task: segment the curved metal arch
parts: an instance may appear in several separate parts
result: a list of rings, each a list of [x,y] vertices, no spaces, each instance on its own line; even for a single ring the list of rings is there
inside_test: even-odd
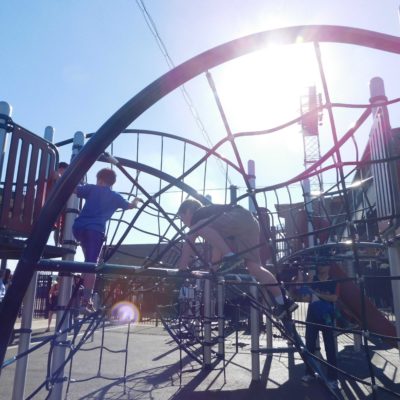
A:
[[[174,186],[180,189],[199,201],[204,205],[210,204],[210,200],[200,194],[193,188],[182,181],[164,172],[150,166],[131,160],[119,157],[115,157],[121,165],[121,166],[135,169],[146,173],[160,179],[169,184],[164,187],[154,194],[153,197],[156,198]],[[122,236],[116,245],[114,250],[106,256],[111,257],[112,255],[125,238],[127,236],[128,232],[138,219],[140,215],[140,210],[135,215]],[[166,252],[172,245],[163,250]],[[161,207],[160,206],[160,211],[164,212]]]
[[[193,188],[189,185],[174,177],[173,176],[148,165],[132,160],[127,159],[119,157],[115,157],[119,162],[122,166],[138,170],[161,179],[169,184],[168,187],[163,188],[155,194],[156,196],[163,193],[171,187],[175,186],[198,200],[204,204],[209,204],[210,202],[207,198],[200,194]]]
[[[224,143],[228,141],[228,139],[224,138],[217,143],[211,148],[208,147],[189,139],[175,135],[170,133],[159,131],[140,129],[125,129],[122,133],[144,134],[146,135],[163,137],[179,141],[205,151],[210,152],[218,159],[224,162],[232,168],[239,172],[241,170],[231,161],[217,152],[216,149],[220,147]]]
[[[357,45],[400,54],[400,38],[394,36],[356,28],[326,25],[312,25],[283,28],[252,34],[226,43],[209,50],[183,63],[165,74],[142,90],[124,105],[103,124],[82,150],[75,158],[66,172],[54,188],[33,228],[25,249],[15,271],[13,284],[9,289],[1,305],[0,316],[2,323],[0,327],[0,364],[4,360],[8,339],[12,331],[19,308],[34,272],[33,266],[39,260],[51,231],[51,227],[70,194],[86,172],[93,164],[108,145],[132,122],[160,99],[195,76],[227,61],[260,49],[270,44],[292,44],[298,42],[333,42]]]
[[[183,143],[192,145],[192,146],[205,151],[209,152],[213,150],[220,146],[222,141],[221,141],[212,147],[214,148],[210,148],[187,138],[182,137],[171,133],[160,131],[151,130],[145,129],[126,129],[121,132],[121,134],[133,134],[154,136],[159,137],[163,137],[183,142]],[[213,151],[213,154],[218,158],[225,162],[234,169],[238,170],[237,166],[217,152],[218,151]],[[73,139],[71,138],[55,144],[55,146],[60,147],[69,144],[73,143]],[[85,138],[89,139],[96,133],[90,133],[85,135]],[[300,116],[296,121],[301,119]]]

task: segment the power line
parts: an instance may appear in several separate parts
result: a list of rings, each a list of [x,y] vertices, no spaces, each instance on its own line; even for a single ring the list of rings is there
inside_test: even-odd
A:
[[[156,41],[157,45],[164,57],[169,68],[171,69],[175,68],[175,64],[169,54],[165,44],[160,35],[157,28],[155,23],[142,0],[135,0],[140,10],[149,29]],[[181,85],[180,89],[184,99],[201,133],[207,144],[210,148],[214,146],[204,124],[201,119],[197,110],[188,91],[186,90],[185,85]],[[219,159],[219,163],[222,173],[225,174],[224,167]],[[228,175],[227,179],[230,185],[231,183]]]

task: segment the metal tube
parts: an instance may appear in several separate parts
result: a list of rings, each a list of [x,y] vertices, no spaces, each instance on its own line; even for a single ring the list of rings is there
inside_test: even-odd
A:
[[[399,337],[400,335],[400,280],[392,280],[391,285],[392,283],[392,289],[394,312],[395,316],[396,336]],[[398,244],[395,244],[388,247],[388,255],[390,267],[390,271],[392,276],[396,276],[400,275],[400,248]],[[400,351],[400,343],[398,346]]]
[[[202,280],[198,279],[196,279],[195,294],[194,303],[195,331],[195,336],[198,340],[200,338],[202,326],[201,323],[201,301],[202,287],[201,289],[202,284]]]
[[[0,180],[2,180],[2,174],[5,155],[7,143],[7,141],[9,134],[6,129],[1,125],[5,125],[7,121],[6,118],[9,117],[11,118],[12,112],[12,108],[7,102],[1,101],[0,104]],[[6,117],[1,117],[2,115]]]
[[[57,311],[56,329],[65,332],[57,338],[53,354],[52,373],[59,370],[58,376],[62,378],[64,374],[64,369],[62,366],[65,362],[66,346],[59,343],[65,343],[67,340],[67,331],[70,321],[69,314],[70,310],[64,310],[71,297],[73,280],[72,275],[68,274],[60,278],[60,287],[58,299],[58,305],[61,309]],[[75,250],[76,248],[72,231],[72,227],[76,214],[74,210],[78,210],[79,202],[76,194],[72,194],[68,200],[66,206],[67,210],[63,230],[63,243],[63,247]],[[74,137],[71,160],[74,158],[83,146],[84,140],[84,134],[81,132],[76,132]],[[55,383],[52,391],[49,397],[50,400],[58,400],[62,398],[63,386],[63,379],[57,379]],[[74,262],[74,253],[63,256],[64,261]]]
[[[252,303],[250,311],[250,317],[251,345],[251,349],[252,381],[260,381],[260,365],[259,344],[259,311]],[[250,286],[250,294],[253,298],[258,299],[258,287],[255,283]]]
[[[354,351],[359,352],[361,351],[362,340],[361,339],[361,335],[357,334],[353,334],[353,347]],[[346,271],[349,277],[355,277],[355,270],[353,262],[350,260],[345,262],[345,264],[347,271]],[[336,349],[337,347],[337,336],[336,338]]]
[[[34,307],[34,301],[36,292],[37,272],[35,272],[33,276],[27,291],[24,297],[23,303],[21,325],[21,330],[17,354],[21,354],[29,350],[31,338],[31,330]],[[25,398],[24,394],[25,388],[26,374],[28,362],[28,354],[26,356],[16,361],[16,366],[15,375],[12,398],[14,400],[19,400]]]
[[[101,335],[101,339],[99,357],[99,362],[97,374],[98,377],[101,377],[101,372],[103,356],[104,351],[105,333],[105,321],[103,318],[102,324]]]
[[[267,348],[272,349],[273,347],[273,327],[272,322],[270,318],[266,317],[266,344]]]
[[[204,286],[204,347],[203,352],[204,356],[203,361],[203,365],[204,369],[211,369],[211,279],[205,279]]]
[[[217,299],[218,321],[218,347],[217,356],[222,359],[224,356],[224,347],[225,333],[224,329],[225,325],[224,310],[224,291],[225,287],[223,278],[218,280],[217,291]]]
[[[304,193],[305,207],[307,219],[307,232],[309,233],[313,232],[312,217],[313,219],[313,208],[312,203],[310,182],[309,178],[307,178],[302,181],[304,189]],[[309,236],[308,234],[308,247],[313,247],[314,245],[314,236],[310,234]]]
[[[232,185],[229,187],[230,193],[230,203],[232,204],[236,204],[237,200],[237,191],[238,187],[234,185]]]
[[[248,180],[251,191],[252,189],[253,191],[256,187],[255,165],[255,164],[254,160],[248,160]],[[253,196],[249,196],[249,203],[248,208],[251,213],[256,213],[256,208],[254,202]]]
[[[129,347],[129,343],[131,328],[131,324],[133,323],[132,319],[131,321],[129,321],[127,330],[126,339],[125,355],[124,364],[124,372],[123,376],[124,380],[124,394],[126,394],[127,373],[128,355]]]

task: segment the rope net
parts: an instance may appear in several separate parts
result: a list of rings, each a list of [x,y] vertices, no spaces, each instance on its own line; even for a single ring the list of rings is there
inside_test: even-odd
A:
[[[396,382],[382,384],[381,373],[373,361],[374,346],[378,343],[387,350],[399,343],[393,323],[395,316],[394,301],[400,277],[389,273],[390,249],[396,246],[399,211],[399,131],[391,128],[389,116],[397,110],[400,98],[387,98],[380,80],[374,79],[377,91],[368,102],[343,101],[335,87],[332,91],[323,61],[321,45],[315,40],[309,45],[318,74],[315,93],[322,93],[279,122],[273,115],[267,129],[253,129],[255,125],[249,122],[249,128],[242,129],[229,106],[228,96],[219,92],[227,65],[204,69],[200,80],[208,86],[210,115],[219,121],[216,130],[216,143],[211,147],[179,135],[163,132],[130,128],[122,130],[113,143],[114,157],[113,165],[119,172],[118,190],[127,198],[138,196],[145,200],[136,213],[124,212],[115,215],[109,224],[101,264],[121,264],[151,268],[174,268],[180,255],[185,229],[175,215],[180,203],[190,196],[204,203],[236,203],[250,209],[259,221],[261,231],[259,245],[262,264],[274,272],[298,301],[302,301],[299,286],[312,287],[312,283],[299,284],[293,281],[300,271],[311,271],[327,262],[335,268],[333,278],[339,287],[338,302],[349,323],[346,327],[327,325],[318,326],[344,336],[359,335],[370,375],[368,379],[358,378],[355,373],[332,366],[343,380],[354,380],[367,387],[365,393],[377,398],[381,392],[400,398]],[[272,317],[270,308],[253,297],[249,302],[272,319],[280,335],[293,340],[294,333],[304,335],[305,315],[292,317],[293,331]],[[203,324],[205,320],[192,318],[184,322],[171,310],[166,318],[161,310],[161,319],[183,345],[177,329],[184,325],[187,332]],[[291,163],[284,152],[284,142],[293,141],[301,145],[295,174],[284,167]],[[195,269],[207,269],[210,247],[200,241],[195,247]],[[255,160],[257,168],[257,185],[252,171],[248,170],[247,163],[250,158]],[[186,349],[201,342],[202,334],[189,338]],[[135,275],[130,284],[141,286],[142,282]],[[237,288],[235,296],[244,297],[243,292]],[[109,162],[106,154],[98,163]],[[326,360],[316,358],[324,368]],[[112,281],[116,277],[103,277]],[[325,124],[320,128],[321,118]]]

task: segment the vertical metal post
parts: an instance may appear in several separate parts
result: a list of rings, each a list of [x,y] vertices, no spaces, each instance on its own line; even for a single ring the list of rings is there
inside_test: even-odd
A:
[[[224,348],[225,332],[224,327],[225,329],[224,306],[224,298],[225,282],[222,277],[218,280],[217,289],[217,301],[218,323],[218,347],[217,356],[222,359],[225,355]]]
[[[250,315],[251,347],[251,359],[252,381],[260,381],[260,365],[259,342],[259,310],[252,303],[250,311]],[[254,299],[258,299],[258,287],[255,283],[250,285],[250,294]]]
[[[55,131],[53,127],[52,126],[48,126],[45,128],[44,135],[44,139],[51,143],[55,142],[54,141],[54,135]],[[46,176],[50,177],[53,171],[50,171],[50,169],[51,161],[49,157],[47,160],[46,171]]]
[[[0,104],[0,181],[2,178],[3,166],[4,162],[7,143],[8,136],[9,134],[6,129],[5,125],[7,121],[7,117],[11,118],[12,114],[12,108],[7,102],[1,101]]]
[[[101,339],[99,357],[98,367],[97,376],[100,377],[101,375],[102,363],[104,350],[105,334],[105,321],[104,318],[102,322],[101,335]]]
[[[272,322],[270,318],[266,317],[266,345],[268,349],[272,349],[273,347],[273,327]]]
[[[251,190],[254,190],[256,185],[255,167],[255,163],[254,160],[248,160],[248,180]],[[256,210],[253,197],[249,195],[249,203],[248,208],[250,212],[254,214]]]
[[[203,365],[204,369],[209,370],[211,367],[211,279],[205,279],[204,286],[204,334]]]
[[[44,135],[44,139],[52,143],[53,143],[54,139],[54,133],[55,131],[53,127],[52,126],[48,126],[45,128]]]
[[[34,307],[34,301],[36,292],[37,272],[34,272],[32,279],[23,300],[21,326],[21,331],[19,339],[18,350],[17,354],[21,354],[29,350],[31,338],[31,330]],[[26,374],[28,362],[28,355],[25,356],[16,361],[15,377],[14,382],[12,400],[19,400],[25,398],[24,394],[25,388]]]
[[[396,155],[393,151],[391,144],[392,137],[392,133],[387,106],[381,104],[387,101],[383,79],[379,77],[373,77],[370,82],[370,92],[371,96],[370,101],[373,106],[372,111],[375,124],[379,123],[378,127],[373,133],[371,144],[371,159],[386,157],[390,157]],[[390,161],[382,164],[372,166],[376,190],[377,216],[379,217],[391,215],[398,215],[400,208],[400,199],[398,179],[397,162]],[[400,274],[400,260],[399,245],[395,242],[389,246],[388,251],[390,270],[392,277]],[[396,280],[392,280],[392,288],[397,337],[400,333],[400,282]],[[389,243],[395,234],[394,229],[399,223],[397,219],[394,227],[390,226],[388,219],[378,222],[379,230],[384,233]]]
[[[58,305],[60,309],[57,313],[57,317],[56,326],[59,331],[66,331],[63,334],[58,336],[54,349],[52,367],[52,374],[59,369],[58,378],[54,383],[53,389],[49,397],[50,400],[57,400],[62,399],[64,367],[61,368],[65,361],[66,346],[63,343],[67,342],[67,330],[69,326],[69,313],[65,308],[71,298],[73,278],[69,275],[63,275],[60,280],[60,285],[58,301]],[[76,194],[72,194],[67,201],[64,225],[63,230],[63,247],[75,250],[76,244],[72,232],[72,226],[78,210],[79,201]],[[75,157],[84,145],[84,134],[78,130],[74,136],[71,160]],[[64,255],[63,260],[74,260],[74,253]],[[68,314],[64,316],[65,311]]]
[[[307,178],[302,181],[303,183],[304,193],[305,207],[307,222],[307,231],[308,233],[313,232],[312,217],[313,219],[313,206],[311,200],[311,191],[310,182],[309,178]],[[308,247],[313,247],[314,245],[314,236],[310,234],[309,236],[308,234]]]
[[[11,118],[12,112],[12,107],[6,102],[1,101],[0,104],[0,183],[3,179],[2,175],[3,171],[3,167],[5,156],[7,144],[8,135],[9,135],[5,126],[7,121],[6,118],[9,117]],[[2,259],[1,262],[0,270],[5,270],[7,261],[8,260]],[[1,200],[0,203],[1,206]]]
[[[237,186],[233,185],[231,185],[229,189],[230,189],[230,203],[232,204],[236,204],[237,200]]]
[[[355,334],[353,334],[353,340],[354,342],[353,347],[354,351],[359,352],[361,351],[362,340],[361,335]],[[349,277],[355,277],[355,270],[354,265],[352,261],[347,261],[346,264],[346,271]]]
[[[396,325],[396,336],[398,337],[400,334],[400,280],[392,280],[392,290],[394,310]],[[393,245],[389,246],[388,251],[388,255],[390,267],[391,275],[396,276],[400,275],[400,249],[399,244],[395,243]],[[399,351],[400,349],[400,343],[399,345]]]
[[[201,296],[202,290],[201,285],[202,287],[202,282],[200,279],[196,279],[195,294],[194,304],[195,310],[195,336],[197,339],[200,337],[201,331]]]
[[[371,166],[372,174],[374,178],[374,183],[376,198],[376,209],[378,218],[387,217],[385,219],[378,221],[378,228],[389,240],[393,235],[392,228],[396,228],[396,226],[392,226],[392,222],[389,218],[390,215],[398,215],[400,210],[400,205],[399,184],[397,167],[398,161],[388,161],[383,163],[373,164]],[[370,135],[369,143],[371,151],[371,160],[383,159],[397,156],[397,152],[393,149],[397,146],[393,146],[393,134],[390,122],[387,106],[383,104],[387,99],[385,93],[384,82],[380,77],[376,77],[370,80],[370,102],[372,106],[373,124]]]

